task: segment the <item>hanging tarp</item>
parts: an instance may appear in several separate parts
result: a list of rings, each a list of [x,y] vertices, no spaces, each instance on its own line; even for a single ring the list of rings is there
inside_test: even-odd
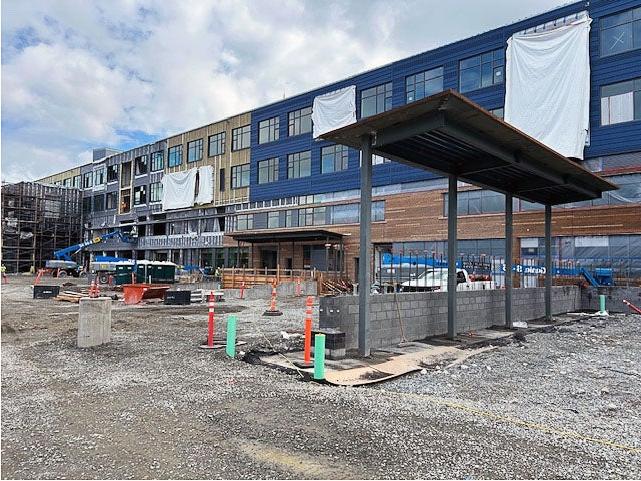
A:
[[[198,192],[195,201],[196,204],[208,204],[213,201],[214,189],[214,176],[213,167],[210,165],[206,165],[198,168],[199,181],[198,184]]]
[[[321,95],[314,98],[312,110],[313,132],[313,137],[316,138],[325,133],[356,122],[356,105],[355,101],[356,91],[356,86],[350,86],[345,88]]]
[[[567,157],[582,159],[589,128],[590,71],[589,56],[589,35],[591,20],[588,16],[566,25],[538,32],[514,34],[508,41],[506,57],[506,92],[504,120]]]
[[[187,171],[165,174],[162,179],[163,190],[162,203],[163,210],[179,209],[193,206],[195,199],[196,176],[198,169],[191,169]]]

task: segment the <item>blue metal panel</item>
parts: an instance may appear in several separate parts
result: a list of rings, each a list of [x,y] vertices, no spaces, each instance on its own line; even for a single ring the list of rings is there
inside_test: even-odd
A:
[[[329,143],[313,140],[311,133],[288,138],[288,112],[311,106],[315,96],[351,85],[356,85],[357,116],[360,116],[360,91],[387,82],[393,82],[392,106],[397,107],[405,104],[405,78],[409,75],[442,66],[444,67],[444,88],[458,89],[458,66],[460,60],[506,46],[507,39],[514,33],[588,9],[593,20],[591,38],[592,86],[591,99],[591,145],[586,151],[585,158],[641,150],[641,122],[632,122],[615,126],[600,127],[600,86],[610,83],[641,76],[641,49],[602,59],[599,56],[599,19],[604,16],[641,5],[641,0],[593,0],[589,5],[587,1],[576,2],[531,18],[454,43],[437,48],[308,92],[259,108],[252,112],[251,171],[250,200],[255,201],[292,196],[339,191],[360,188],[358,151],[349,151],[349,168],[341,172],[320,174],[320,150]],[[428,172],[395,163],[373,166],[373,185],[377,186],[430,179],[436,176]],[[300,179],[287,179],[287,154],[311,149],[312,176]],[[505,88],[503,84],[465,93],[469,98],[487,109],[501,108],[504,104]],[[280,140],[268,144],[258,145],[258,122],[278,115],[280,122]],[[257,185],[257,161],[279,157],[279,181],[267,184]]]

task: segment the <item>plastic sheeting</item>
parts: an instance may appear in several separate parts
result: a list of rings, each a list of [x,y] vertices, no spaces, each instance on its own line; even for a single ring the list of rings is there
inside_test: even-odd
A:
[[[312,111],[313,131],[313,137],[316,138],[325,133],[356,122],[356,87],[353,85],[348,87],[315,97],[313,103]]]
[[[214,173],[212,165],[206,165],[198,168],[199,181],[198,186],[198,192],[195,199],[195,204],[208,204],[213,201],[214,191]]]
[[[198,169],[191,169],[187,171],[165,174],[162,179],[163,190],[162,203],[163,210],[179,209],[193,206],[195,199],[196,177]]]
[[[583,159],[583,152],[589,130],[590,71],[589,58],[589,35],[591,19],[587,17],[554,29],[537,32],[514,34],[508,41],[506,57],[506,94],[504,115],[505,121],[537,139],[565,156]]]

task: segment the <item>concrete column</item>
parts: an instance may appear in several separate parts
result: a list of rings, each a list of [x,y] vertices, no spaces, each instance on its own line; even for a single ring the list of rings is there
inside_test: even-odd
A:
[[[505,264],[506,268],[505,275],[505,328],[512,329],[512,296],[513,278],[511,269],[513,262],[513,209],[512,194],[505,194]]]
[[[456,290],[457,286],[456,277],[457,235],[457,175],[449,175],[448,200],[448,320],[447,337],[450,339],[456,338],[457,333],[456,317],[457,319]]]
[[[552,287],[552,257],[551,226],[552,210],[551,205],[545,205],[545,282],[545,316],[548,321],[552,319],[551,295]]]
[[[360,238],[359,271],[358,275],[359,281],[359,331],[358,336],[359,354],[363,356],[369,356],[371,343],[369,336],[370,312],[370,287],[371,283],[370,274],[371,240],[372,176],[372,161],[371,138],[368,134],[361,137],[361,148],[362,158],[360,190]]]
[[[79,314],[77,340],[77,346],[81,348],[86,348],[108,343],[111,341],[111,306],[112,302],[110,298],[81,298],[79,304]]]

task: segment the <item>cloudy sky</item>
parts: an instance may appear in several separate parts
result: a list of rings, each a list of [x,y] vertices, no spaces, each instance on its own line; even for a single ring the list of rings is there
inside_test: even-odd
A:
[[[107,146],[125,149],[220,119],[329,82],[562,5],[565,0],[355,0],[351,1],[289,0],[95,0],[6,0],[2,1],[2,181],[30,180],[75,166],[90,159],[92,147]]]

